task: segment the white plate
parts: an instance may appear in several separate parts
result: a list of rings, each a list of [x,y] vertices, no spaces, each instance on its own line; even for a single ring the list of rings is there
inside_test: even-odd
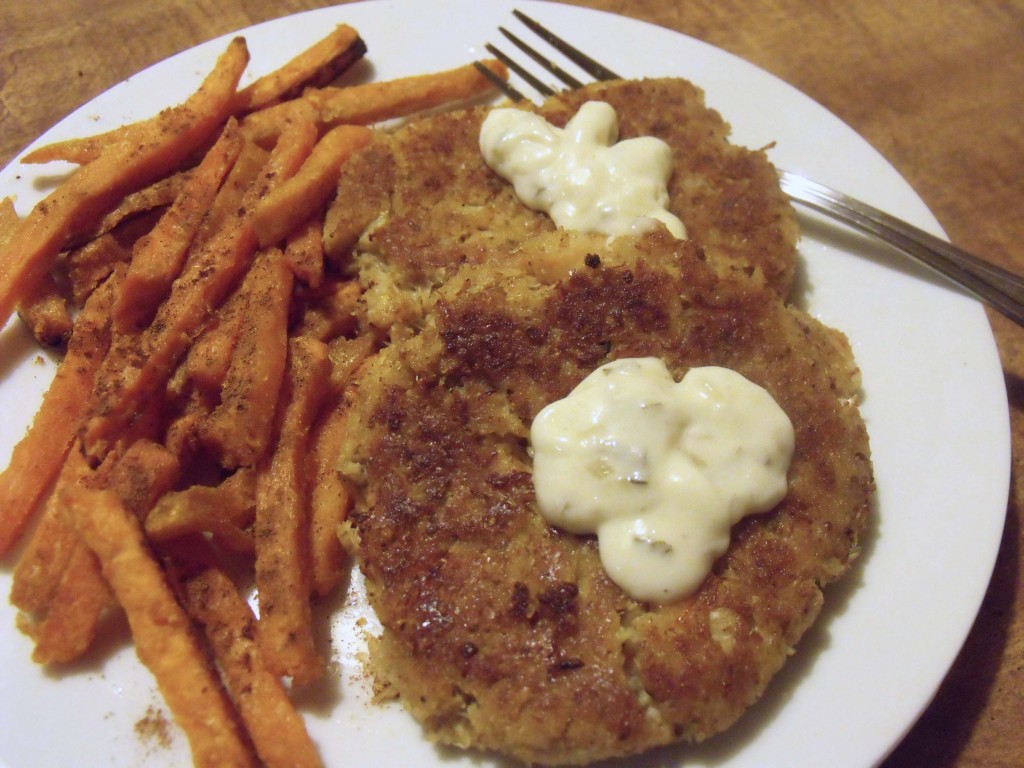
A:
[[[861,563],[844,582],[829,590],[824,614],[762,701],[731,732],[699,748],[678,747],[633,761],[632,765],[810,766],[865,767],[883,759],[926,707],[972,625],[991,573],[1004,520],[1009,480],[1009,425],[1001,367],[986,316],[978,304],[886,249],[807,216],[802,251],[805,304],[811,313],[848,334],[863,372],[864,406],[878,475],[877,513]],[[522,0],[518,6],[627,76],[680,75],[706,88],[708,102],[733,124],[735,142],[756,148],[776,141],[771,156],[779,166],[802,171],[941,235],[937,222],[897,172],[849,127],[793,88],[726,52],[661,28],[600,12]],[[30,663],[30,643],[14,629],[14,612],[4,600],[0,606],[0,766],[14,767],[66,765],[180,765],[189,761],[185,738],[172,728],[170,748],[136,733],[135,725],[164,705],[124,637],[105,638],[101,650],[66,674],[48,674]],[[354,25],[368,43],[373,77],[386,78],[458,66],[480,56],[499,24],[514,25],[510,3],[472,0],[397,2],[383,0],[310,12],[245,29],[253,59],[247,78],[272,69],[340,21]],[[435,750],[400,709],[373,706],[357,660],[364,630],[354,623],[366,606],[357,596],[330,622],[342,678],[300,700],[328,766],[471,765],[489,762]],[[96,132],[152,113],[189,95],[225,45],[222,37],[147,69],[81,108],[39,139],[39,143]],[[52,372],[14,321],[0,335],[0,464],[28,424]],[[60,165],[36,167],[13,165],[0,172],[0,195],[15,193],[21,214],[37,201]],[[0,566],[0,592],[9,592],[12,558]]]

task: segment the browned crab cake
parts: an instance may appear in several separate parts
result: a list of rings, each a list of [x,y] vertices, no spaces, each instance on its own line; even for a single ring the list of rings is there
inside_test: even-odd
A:
[[[638,752],[674,741],[701,740],[730,726],[760,695],[822,607],[822,587],[847,572],[865,525],[873,486],[867,436],[856,403],[857,371],[844,337],[783,303],[778,294],[742,276],[719,276],[696,246],[657,232],[640,240],[594,241],[581,253],[578,239],[556,232],[533,242],[534,253],[578,259],[566,278],[542,281],[498,252],[457,272],[441,289],[420,333],[379,353],[359,380],[340,466],[356,497],[351,520],[371,601],[385,629],[372,644],[372,668],[438,742],[498,751],[530,763],[580,763]],[[595,368],[618,357],[662,357],[677,380],[695,365],[730,367],[770,392],[792,421],[797,439],[784,501],[767,513],[747,518],[733,528],[730,547],[695,594],[669,605],[634,601],[609,580],[602,567],[594,537],[565,533],[546,523],[536,507],[528,440],[532,420],[544,406],[564,396]]]
[[[546,214],[530,210],[516,197],[510,185],[486,167],[479,148],[479,131],[489,108],[481,107],[419,119],[391,133],[383,132],[344,166],[337,197],[326,218],[325,241],[329,255],[358,273],[366,292],[367,319],[371,325],[394,336],[419,323],[432,291],[459,265],[484,261],[496,248],[504,251],[529,238],[555,228]],[[711,264],[721,273],[740,270],[773,287],[782,297],[789,294],[794,274],[798,229],[792,208],[780,190],[776,174],[765,153],[736,146],[728,141],[729,127],[719,114],[705,106],[703,92],[688,81],[672,78],[594,84],[576,92],[559,94],[539,109],[542,114],[561,127],[588,98],[608,101],[618,113],[621,139],[650,134],[666,141],[672,149],[673,173],[669,186],[670,210],[684,221],[688,236],[704,249]]]

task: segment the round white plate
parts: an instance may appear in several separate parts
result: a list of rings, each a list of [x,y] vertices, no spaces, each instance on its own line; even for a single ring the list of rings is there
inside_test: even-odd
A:
[[[985,313],[977,303],[891,251],[812,217],[803,217],[801,301],[813,315],[848,334],[863,375],[867,419],[877,476],[877,511],[861,561],[847,579],[828,591],[825,613],[761,702],[731,731],[698,748],[682,746],[627,762],[631,765],[868,767],[886,756],[925,708],[965,639],[989,581],[1004,521],[1009,479],[1009,424],[1001,367]],[[245,29],[253,59],[245,80],[274,68],[341,21],[356,26],[369,45],[367,76],[381,79],[457,66],[484,55],[483,43],[498,40],[497,25],[517,26],[510,9],[519,7],[626,76],[678,75],[705,88],[708,102],[731,122],[734,142],[756,148],[776,142],[770,156],[781,167],[806,173],[941,235],[937,222],[897,172],[849,127],[793,88],[738,58],[674,32],[617,16],[548,3],[463,0],[376,1],[314,11]],[[14,611],[0,600],[0,767],[68,765],[167,766],[189,763],[184,736],[171,726],[169,747],[136,726],[167,710],[124,636],[105,637],[91,657],[66,672],[47,672],[30,663],[31,643],[14,629]],[[400,708],[373,705],[358,659],[366,629],[355,622],[367,610],[355,583],[347,607],[325,617],[340,675],[299,700],[328,766],[491,765],[489,759],[436,750]],[[96,132],[149,115],[188,96],[225,46],[226,37],[199,46],[143,71],[79,109],[39,139],[38,144]],[[0,335],[0,464],[4,464],[26,427],[54,370],[14,320]],[[48,182],[66,170],[58,164],[36,167],[14,164],[0,172],[0,195],[15,194],[22,215],[49,189]],[[14,559],[0,563],[0,592],[8,593]]]

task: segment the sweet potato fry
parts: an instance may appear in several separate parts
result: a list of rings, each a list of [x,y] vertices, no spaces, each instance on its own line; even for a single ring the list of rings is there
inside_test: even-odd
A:
[[[66,276],[72,303],[80,308],[95,288],[106,279],[118,264],[130,263],[134,246],[158,221],[162,209],[151,209],[121,222],[111,230],[63,254],[61,266]]]
[[[125,139],[129,135],[125,126],[121,126],[113,130],[87,137],[78,137],[56,142],[39,147],[27,153],[20,159],[23,164],[41,164],[56,161],[62,161],[82,165],[88,164],[98,158],[104,148]]]
[[[286,122],[279,138],[272,151],[268,162],[261,173],[262,187],[259,195],[261,199],[292,177],[300,170],[317,143],[319,134],[315,121],[296,119]]]
[[[34,662],[45,665],[67,663],[77,658],[87,650],[95,638],[99,624],[105,612],[115,605],[114,597],[102,576],[99,562],[94,554],[75,534],[76,543],[44,619],[38,625],[33,633],[35,642],[32,657]]]
[[[255,766],[257,762],[247,745],[230,702],[193,631],[189,618],[179,604],[162,570],[147,548],[139,521],[113,491],[79,488],[64,494],[63,500],[81,537],[100,560],[103,575],[126,613],[139,658],[152,672],[169,707],[189,739],[195,765],[221,768],[228,766]]]
[[[232,212],[223,207],[219,212],[223,217],[216,229],[196,237],[207,239],[194,247],[187,260],[183,272],[172,286],[169,296],[159,308],[152,324],[136,339],[130,339],[130,344],[118,345],[103,363],[96,382],[96,403],[82,432],[86,452],[93,459],[102,458],[120,430],[130,421],[139,405],[152,393],[162,389],[188,350],[192,338],[196,336],[248,267],[257,248],[256,236],[248,213],[261,186],[251,179],[239,205]],[[224,197],[233,197],[237,191],[230,177]]]
[[[279,249],[269,249],[258,255],[249,274],[252,282],[246,308],[246,321],[242,325],[222,390],[221,402],[199,429],[198,438],[220,461],[225,468],[255,465],[266,451],[270,440],[275,406],[284,374],[287,354],[287,329],[293,277]]]
[[[16,211],[13,198],[8,196],[0,200],[0,247],[6,246],[12,238],[20,222],[20,219]]]
[[[381,121],[410,115],[447,104],[483,95],[494,89],[494,85],[471,64],[470,64],[440,72],[345,87],[329,87],[307,90],[302,97],[317,106],[324,126],[331,127],[342,124],[367,125]],[[507,69],[500,61],[488,60],[481,63],[503,79],[507,78]]]
[[[128,270],[118,289],[113,310],[113,327],[119,332],[138,331],[148,323],[158,303],[169,290],[174,278],[178,275],[204,216],[213,202],[222,182],[241,151],[242,141],[237,128],[237,122],[231,119],[212,148],[208,151],[174,201],[151,230],[135,244]]]
[[[179,463],[186,471],[200,452],[195,436],[201,423],[207,418],[215,405],[207,395],[195,387],[188,386],[186,381],[183,391],[171,393],[171,388],[177,386],[181,367],[169,383],[167,393],[174,396],[177,413],[167,422],[163,442],[164,446],[176,457]]]
[[[369,142],[372,134],[369,129],[359,126],[341,125],[331,130],[317,143],[306,161],[295,175],[270,192],[259,204],[254,211],[253,224],[261,243],[264,247],[281,242],[290,232],[320,211],[336,187],[341,166],[351,154]]]
[[[323,281],[324,267],[323,223],[321,217],[312,217],[287,236],[285,251],[285,258],[297,279],[311,288],[318,288]]]
[[[329,595],[342,579],[347,559],[337,534],[337,528],[347,518],[352,502],[352,497],[336,468],[337,460],[345,432],[346,411],[339,405],[330,409],[317,425],[312,438],[312,446],[309,457],[309,475],[312,479],[310,497],[310,569],[312,590],[319,596]]]
[[[333,396],[340,396],[377,348],[377,344],[371,334],[364,334],[351,338],[339,338],[332,341],[328,346],[332,365],[331,372],[331,387]]]
[[[86,475],[82,461],[65,460],[55,484],[54,492],[47,497],[40,519],[14,569],[10,599],[11,603],[23,612],[42,616],[48,609],[79,538],[66,520],[61,504],[60,495],[63,488],[83,481]]]
[[[301,96],[251,113],[242,120],[242,131],[261,146],[272,146],[289,120],[304,119],[315,121],[322,132],[338,125],[367,125],[413,114],[486,94],[494,89],[494,85],[471,64],[442,72],[350,86],[309,89]],[[484,64],[502,79],[507,78],[507,68],[497,60],[487,60]]]
[[[375,344],[370,334],[351,339],[341,338],[329,344],[329,356],[331,360],[331,394],[322,408],[312,432],[307,474],[312,480],[309,497],[310,511],[310,567],[312,588],[315,594],[322,596],[329,594],[341,580],[347,563],[347,556],[337,534],[338,527],[347,517],[352,501],[350,492],[335,468],[341,442],[345,435],[348,398],[347,385],[374,352]]]
[[[95,228],[81,234],[73,236],[67,244],[68,248],[73,248],[111,231],[127,220],[151,211],[165,208],[173,203],[191,176],[192,169],[186,169],[161,178],[149,185],[127,195],[119,202],[115,208],[101,218]]]
[[[278,407],[279,418],[278,440],[273,452],[264,458],[258,470],[255,539],[256,548],[255,579],[260,611],[259,642],[268,668],[276,674],[291,676],[294,684],[300,686],[316,680],[323,673],[323,663],[316,650],[311,623],[309,558],[309,523],[305,470],[310,428],[329,389],[330,363],[326,346],[313,340],[299,338],[290,341],[288,370]]]
[[[247,530],[255,520],[256,496],[256,478],[254,470],[242,468],[216,486],[193,486],[181,491],[169,493],[160,498],[145,520],[145,531],[152,542],[161,543],[199,533],[210,534],[215,542],[230,550],[245,553],[253,552],[253,541]]]
[[[245,137],[241,152],[218,193],[196,237],[192,250],[193,254],[202,252],[203,247],[215,233],[222,231],[237,214],[238,210],[246,204],[246,195],[252,197],[256,182],[269,160],[271,154]]]
[[[312,337],[327,342],[339,337],[352,335],[358,327],[358,301],[363,291],[357,280],[333,280],[322,286],[318,294],[309,301],[295,330],[295,335]]]
[[[317,106],[310,101],[299,97],[252,112],[244,117],[241,122],[241,128],[244,135],[258,145],[266,149],[273,147],[289,123],[298,121],[311,122],[321,128],[320,112]]]
[[[251,295],[256,288],[253,271],[250,270],[224,303],[210,319],[202,334],[189,351],[179,384],[190,381],[207,394],[218,394],[227,372],[240,328],[240,323]],[[251,166],[243,171],[253,190],[269,189],[295,173],[316,142],[316,128],[309,122],[298,121],[289,125],[278,149],[268,157],[261,170]],[[220,207],[225,207],[224,198],[239,194],[237,190],[232,194],[217,196]],[[250,144],[250,148],[263,155],[262,151]],[[236,179],[229,179],[228,185],[236,184]]]
[[[232,112],[238,116],[293,102],[305,87],[318,87],[327,85],[362,57],[366,51],[365,44],[351,27],[341,25],[327,37],[277,70],[257,80],[238,92]],[[97,158],[104,147],[124,139],[135,126],[123,126],[100,135],[58,142],[38,148],[22,157],[21,162],[29,164],[43,163],[57,160],[81,164],[85,164]],[[303,110],[302,115],[312,118],[315,113]]]
[[[106,147],[97,159],[82,167],[32,210],[18,228],[10,242],[0,250],[0,325],[6,323],[18,300],[32,288],[53,265],[61,248],[72,233],[85,229],[115,206],[124,195],[177,168],[188,155],[203,144],[229,115],[238,81],[248,59],[244,40],[238,38],[232,42],[197,92],[181,106],[167,110],[138,126],[127,139]]]
[[[63,296],[51,274],[47,273],[31,291],[27,292],[18,305],[17,313],[40,345],[46,347],[54,347],[64,345],[71,336],[73,323],[67,300]]]
[[[25,295],[18,305],[17,311],[36,339],[42,346],[55,346],[65,343],[70,336],[72,320],[66,303],[50,273],[44,275],[37,287]],[[0,201],[0,249],[9,242],[20,222],[12,198],[8,197]]]
[[[211,410],[220,396],[220,392],[229,369],[233,353],[250,298],[263,271],[250,269],[240,284],[218,309],[201,335],[192,346],[183,365],[184,380],[191,383],[212,400]]]
[[[9,465],[0,476],[0,554],[6,553],[20,537],[43,495],[61,469],[79,424],[89,411],[89,397],[99,365],[109,342],[109,318],[115,284],[121,275],[116,273],[87,302],[77,322],[65,356],[60,365],[28,432],[15,447]]]
[[[256,619],[246,601],[241,597],[232,581],[222,572],[212,567],[184,581],[182,587],[183,599],[187,611],[203,627],[226,684],[261,760],[269,768],[315,768],[322,765],[315,746],[309,737],[302,717],[294,708],[280,679],[266,668],[256,640]]]
[[[73,486],[86,483],[93,487],[105,486],[114,491],[135,514],[144,514],[157,497],[165,493],[178,475],[177,463],[164,447],[143,438],[135,442],[120,456],[99,472],[88,473],[77,447],[69,456],[53,494],[49,497],[42,519],[16,569],[10,600],[22,610],[18,623],[36,642],[32,660],[41,664],[66,663],[78,657],[91,645],[103,615],[113,604],[113,597],[101,575],[98,561],[76,532],[61,507],[61,499]]]
[[[118,495],[126,507],[143,520],[158,500],[168,493],[178,480],[180,467],[176,457],[164,446],[150,439],[139,439],[128,446],[110,469],[105,485]]]
[[[366,52],[366,45],[354,28],[341,23],[325,37],[287,62],[284,66],[258,79],[240,91],[235,109],[237,114],[253,111],[300,95],[302,87],[327,85],[362,57]]]
[[[296,157],[294,146],[281,146],[268,156],[251,142],[246,142],[232,171],[217,197],[195,241],[182,273],[174,283],[168,297],[159,308],[152,324],[131,345],[115,345],[119,353],[105,360],[97,382],[97,404],[82,433],[86,452],[94,460],[105,455],[111,441],[130,419],[133,411],[150,393],[164,386],[187,351],[190,342],[201,330],[252,261],[258,245],[251,214],[260,199],[278,184],[278,169],[286,170]]]

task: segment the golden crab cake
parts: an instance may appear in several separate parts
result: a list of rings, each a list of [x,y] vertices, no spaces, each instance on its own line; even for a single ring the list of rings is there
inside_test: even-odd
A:
[[[822,607],[822,587],[848,571],[866,522],[873,485],[867,436],[856,403],[857,371],[844,337],[783,303],[778,294],[744,277],[717,275],[696,245],[657,232],[638,240],[599,241],[583,251],[567,233],[551,233],[532,245],[557,259],[564,248],[578,261],[566,277],[542,281],[501,252],[459,270],[440,290],[419,334],[380,352],[358,380],[340,465],[356,499],[350,521],[372,604],[384,630],[371,644],[371,668],[380,683],[397,694],[432,739],[448,744],[497,751],[528,763],[575,764],[638,752],[675,741],[701,740],[727,728],[759,697]],[[536,506],[529,441],[531,422],[542,408],[570,392],[591,371],[615,358],[661,357],[677,380],[695,365],[731,367],[770,392],[794,424],[795,447],[785,500],[769,511],[734,525],[730,546],[696,593],[667,605],[632,600],[605,575],[594,536],[568,534],[546,523]]]
[[[652,135],[665,141],[673,151],[673,175],[669,183],[670,209],[685,223],[688,237],[699,243],[718,272],[745,271],[770,285],[783,297],[788,296],[793,283],[799,230],[791,204],[780,189],[777,173],[763,151],[755,151],[729,143],[730,127],[717,111],[706,108],[703,91],[688,81],[676,78],[598,82],[579,90],[563,92],[545,104],[541,110],[552,123],[563,126],[586,100],[606,101],[618,113],[621,138]]]
[[[495,249],[510,250],[526,239],[555,229],[547,215],[525,207],[510,185],[486,167],[479,148],[479,129],[489,110],[481,107],[422,118],[391,133],[379,132],[370,145],[347,162],[325,224],[325,243],[329,256],[341,262],[351,261],[365,288],[368,320],[381,330],[415,324],[421,319],[426,298],[457,266],[487,259]],[[538,110],[554,123],[562,126],[586,99],[602,99],[617,110],[621,139],[650,134],[665,140],[672,149],[673,173],[670,184],[670,209],[685,222],[689,237],[703,247],[711,264],[722,274],[737,269],[769,284],[784,297],[792,286],[798,230],[791,206],[780,191],[777,176],[763,151],[753,151],[728,143],[729,127],[717,112],[706,107],[702,90],[681,78],[602,83],[554,97]]]

